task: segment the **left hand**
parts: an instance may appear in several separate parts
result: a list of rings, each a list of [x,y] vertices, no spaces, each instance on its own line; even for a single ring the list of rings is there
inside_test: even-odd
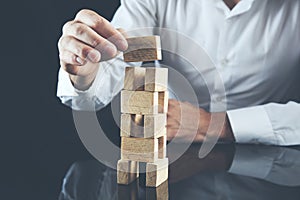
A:
[[[191,104],[187,102],[180,102],[170,98],[169,103],[167,117],[167,134],[168,140],[172,140],[176,135],[176,138],[188,141],[202,142],[209,131],[209,134],[219,135],[219,139],[233,141],[234,139],[233,135],[228,118],[227,117],[226,112],[214,113],[210,113],[201,108],[196,107]],[[213,116],[214,120],[211,120]]]

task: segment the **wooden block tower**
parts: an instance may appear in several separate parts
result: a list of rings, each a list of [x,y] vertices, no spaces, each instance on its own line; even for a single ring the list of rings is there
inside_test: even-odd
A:
[[[135,180],[139,175],[139,162],[146,162],[146,187],[157,187],[168,179],[168,158],[166,158],[166,115],[168,107],[168,94],[167,90],[168,74],[167,68],[144,67],[127,67],[125,71],[124,89],[121,92],[121,160],[118,161],[117,172],[118,170],[118,184],[128,184]],[[162,56],[161,51],[160,36],[148,36],[146,37],[127,38],[129,48],[124,54],[124,62],[137,62],[161,60]]]

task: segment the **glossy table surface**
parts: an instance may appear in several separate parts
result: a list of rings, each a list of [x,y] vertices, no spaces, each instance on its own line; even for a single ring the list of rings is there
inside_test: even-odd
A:
[[[224,200],[228,199],[233,200],[253,200],[300,199],[300,147],[280,147],[256,145],[217,144],[214,148],[205,158],[200,159],[198,155],[201,144],[192,144],[185,153],[178,158],[176,150],[168,148],[168,157],[170,161],[169,170],[169,179],[157,188],[145,188],[145,175],[141,174],[139,179],[129,185],[118,185],[116,171],[107,167],[95,160],[79,160],[73,163],[63,178],[61,178],[62,184],[61,191],[59,195],[59,200],[94,200],[103,199],[107,200],[114,199],[168,199],[181,200],[198,199],[213,200],[217,199]]]

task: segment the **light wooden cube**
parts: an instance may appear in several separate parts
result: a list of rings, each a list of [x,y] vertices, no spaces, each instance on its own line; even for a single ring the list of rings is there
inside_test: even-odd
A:
[[[162,58],[160,37],[158,36],[146,36],[144,37],[137,37],[127,38],[128,45],[128,49],[123,54],[125,63],[126,62],[137,62],[150,61],[161,60]]]
[[[121,149],[123,152],[134,153],[145,154],[149,153],[158,152],[158,147],[159,149],[158,143],[158,139],[153,138],[134,138],[122,137],[121,140]]]
[[[164,91],[166,92],[158,92],[159,97],[158,102],[158,108],[160,113],[167,113],[168,111],[168,105],[169,95],[168,91]]]
[[[130,160],[142,162],[154,162],[158,159],[159,151],[159,143],[158,139],[154,139],[136,138],[132,138],[122,137],[121,140],[121,159],[124,160]]]
[[[124,87],[125,90],[133,90],[131,91],[140,90],[144,90],[145,81],[145,77],[146,69],[142,67],[126,67],[125,70]]]
[[[117,183],[120,184],[125,184],[125,185],[129,184],[135,180],[139,177],[139,163],[135,161],[121,160],[119,160],[117,166]]]
[[[148,115],[128,114],[121,114],[121,137],[134,137],[153,138],[158,138],[166,135],[166,123],[167,117],[165,113],[161,113],[163,114]]]
[[[134,114],[138,114],[145,115],[150,114],[167,113],[168,105],[168,93],[167,91],[163,92],[156,92],[138,91],[134,91],[122,90],[121,93],[121,112],[123,113]]]
[[[156,187],[160,185],[168,179],[168,158],[163,158],[165,159],[160,159],[153,163],[147,163],[146,168],[146,186],[151,187]]]
[[[159,159],[158,154],[158,152],[151,152],[140,154],[142,153],[133,153],[125,152],[121,150],[121,159],[125,160],[129,160],[134,161],[147,163],[149,162],[151,163],[157,161]]]
[[[167,91],[168,87],[167,88],[168,82],[168,69],[166,68],[148,67],[146,68],[145,79],[145,91]]]
[[[159,147],[158,158],[161,159],[166,158],[167,154],[167,137],[165,134],[163,137],[162,135],[159,139],[158,137],[158,149]]]

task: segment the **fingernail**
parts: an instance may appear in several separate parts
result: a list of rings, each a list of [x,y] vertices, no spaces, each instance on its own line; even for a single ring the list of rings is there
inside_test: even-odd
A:
[[[119,49],[123,51],[127,50],[128,46],[128,44],[126,40],[119,40],[116,42],[118,47],[119,47]]]
[[[85,64],[84,63],[84,62],[80,57],[76,57],[76,62],[81,65]]]
[[[99,52],[96,50],[92,50],[88,55],[89,60],[91,60],[93,62],[99,62],[101,58],[100,52]]]

